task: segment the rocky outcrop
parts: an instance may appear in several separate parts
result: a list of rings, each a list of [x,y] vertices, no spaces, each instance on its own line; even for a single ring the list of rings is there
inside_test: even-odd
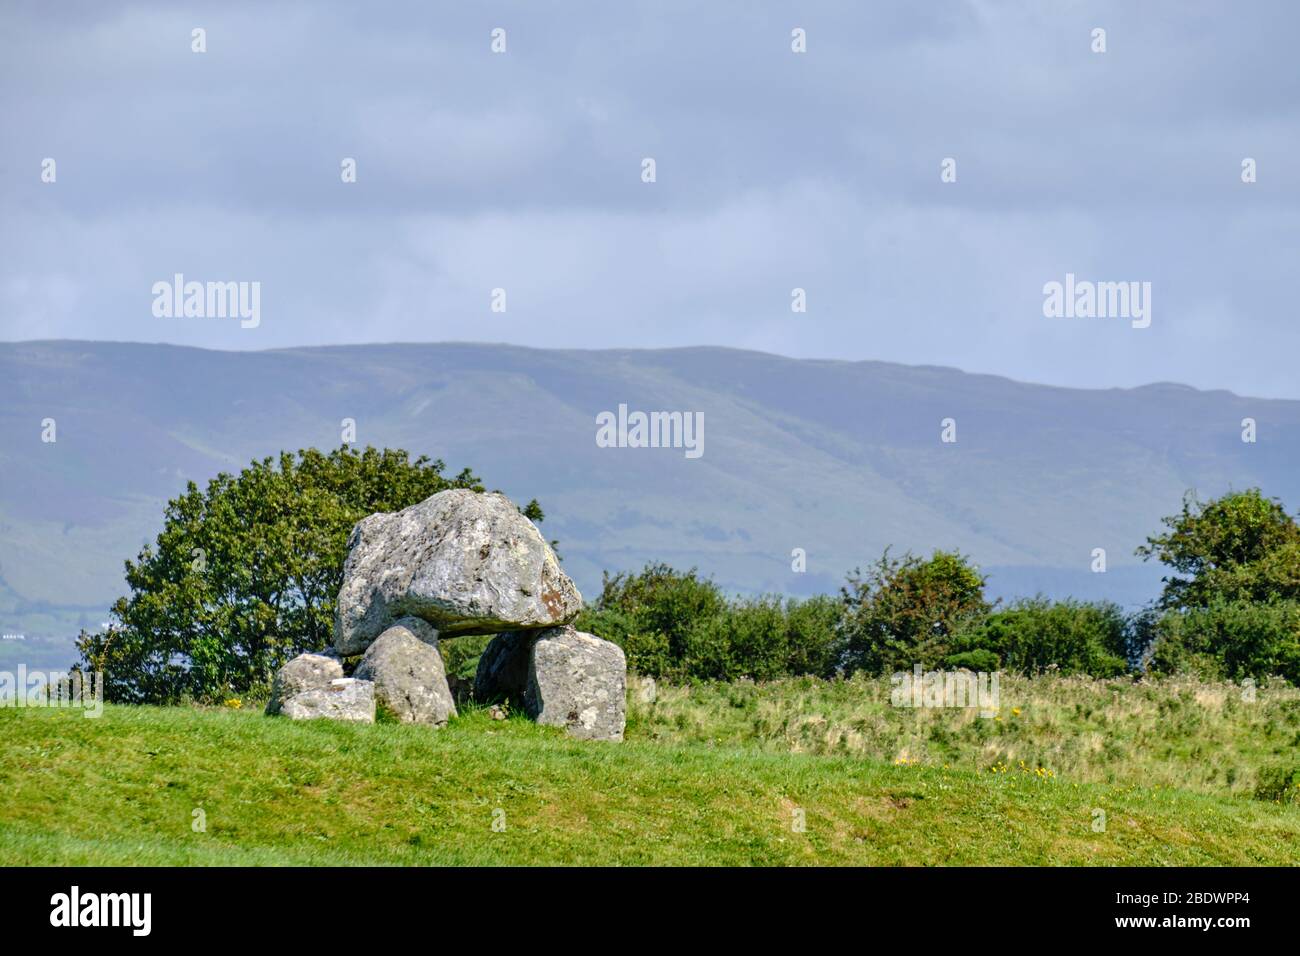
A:
[[[377,708],[401,722],[445,726],[449,718],[456,715],[455,703],[447,681],[443,659],[438,647],[438,633],[425,621],[408,617],[387,628],[367,649],[353,676],[373,683]]]
[[[558,626],[572,620],[582,607],[580,594],[540,532],[504,495],[452,488],[398,512],[371,515],[357,524],[351,533],[336,613],[335,649],[343,656],[359,654],[395,620],[410,615],[428,622],[446,637]]]

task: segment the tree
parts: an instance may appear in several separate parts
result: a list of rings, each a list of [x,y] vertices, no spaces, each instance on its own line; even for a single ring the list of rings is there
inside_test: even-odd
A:
[[[1148,559],[1154,556],[1178,573],[1167,578],[1159,604],[1162,613],[1149,626],[1153,639],[1144,656],[1150,669],[1158,672],[1193,671],[1236,679],[1280,675],[1293,682],[1300,680],[1300,527],[1276,499],[1265,498],[1257,488],[1202,503],[1186,495],[1180,513],[1163,519],[1167,532],[1150,538],[1137,552]]]
[[[1181,513],[1163,519],[1167,532],[1149,538],[1136,552],[1147,560],[1157,558],[1178,573],[1166,578],[1160,604],[1162,608],[1202,608],[1221,601],[1300,600],[1300,527],[1277,500],[1265,498],[1258,488],[1241,492],[1234,492],[1202,504],[1190,493],[1184,497]]]
[[[190,481],[184,494],[168,503],[156,542],[125,563],[129,594],[113,604],[113,623],[102,633],[81,632],[78,643],[83,669],[103,672],[106,698],[117,701],[165,703],[188,697],[205,700],[251,692],[265,686],[284,661],[302,652],[322,649],[330,642],[348,535],[357,521],[374,512],[400,510],[446,488],[484,489],[468,468],[451,479],[443,475],[444,464],[398,450],[366,448],[362,453],[345,446],[327,454],[311,449],[254,462],[237,475],[221,473],[202,490]],[[539,521],[542,511],[533,500],[523,513]]]
[[[845,671],[862,670],[878,673],[909,668],[918,663],[925,667],[939,666],[952,651],[951,638],[959,629],[985,617],[992,607],[984,598],[985,577],[960,554],[936,550],[928,560],[908,554],[901,559],[892,559],[887,551],[864,575],[859,569],[851,572],[841,593],[844,604]]]

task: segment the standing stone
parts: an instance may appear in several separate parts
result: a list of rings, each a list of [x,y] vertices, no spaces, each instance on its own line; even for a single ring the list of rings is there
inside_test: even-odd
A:
[[[305,653],[291,660],[281,667],[274,680],[271,695],[265,712],[270,715],[280,713],[283,702],[307,691],[325,688],[335,679],[344,678],[342,664],[335,658],[319,654]]]
[[[622,741],[625,725],[627,671],[624,652],[615,644],[567,626],[548,629],[539,633],[532,642],[529,656],[527,685],[524,696],[524,709],[540,724],[564,727],[568,733],[581,739]]]
[[[528,682],[529,654],[535,632],[507,632],[497,636],[487,645],[479,659],[474,682],[474,696],[477,701],[486,702],[502,699],[518,702],[522,701]]]
[[[443,659],[437,645],[438,634],[429,624],[417,618],[407,617],[388,628],[370,645],[354,673],[354,677],[373,681],[377,706],[396,717],[400,722],[445,726],[449,718],[456,715],[456,707],[447,681]]]
[[[359,654],[395,620],[410,615],[427,621],[446,637],[548,627],[572,621],[582,607],[581,595],[538,530],[504,495],[451,488],[399,512],[374,514],[360,521],[352,530],[336,612],[335,647],[344,656]]]

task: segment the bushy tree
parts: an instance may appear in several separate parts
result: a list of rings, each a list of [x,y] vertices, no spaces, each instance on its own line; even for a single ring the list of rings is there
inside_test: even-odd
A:
[[[1175,574],[1165,578],[1165,587],[1159,604],[1164,608],[1206,607],[1221,601],[1245,601],[1300,600],[1300,527],[1277,500],[1265,498],[1258,488],[1226,494],[1208,502],[1200,502],[1191,494],[1185,496],[1180,513],[1162,519],[1167,531],[1149,538],[1136,552],[1148,560],[1154,557],[1172,568]]]
[[[83,669],[102,671],[109,700],[133,702],[172,702],[182,698],[209,699],[263,688],[284,661],[304,651],[321,649],[330,642],[348,535],[356,522],[374,512],[400,510],[446,488],[484,489],[468,468],[454,477],[443,476],[444,464],[398,450],[366,448],[362,453],[345,446],[327,454],[311,449],[254,462],[237,475],[219,474],[203,490],[190,481],[184,494],[168,503],[158,540],[125,565],[129,593],[112,606],[113,623],[104,633],[81,633],[78,643]],[[536,521],[543,516],[535,501],[524,512]]]
[[[1277,499],[1265,498],[1259,489],[1250,489],[1203,502],[1186,495],[1180,513],[1163,519],[1167,530],[1137,550],[1145,559],[1157,558],[1173,569],[1158,604],[1159,614],[1150,615],[1149,628],[1152,638],[1145,656],[1150,669],[1157,672],[1189,671],[1234,679],[1279,675],[1300,683],[1300,527]]]
[[[717,615],[697,621],[687,632],[684,657],[679,667],[690,678],[731,681],[744,677],[756,680],[768,680],[787,675],[788,667],[784,608],[779,598],[762,597],[734,602]]]
[[[831,676],[836,663],[841,609],[839,602],[827,597],[816,597],[805,600],[780,598],[771,595],[731,600],[723,613],[698,623],[688,634],[685,657],[679,667],[689,677],[713,680],[733,680],[745,677],[760,681],[789,676]]]
[[[864,573],[859,569],[851,573],[841,595],[844,603],[844,668],[849,671],[860,670],[877,673],[907,669],[918,663],[927,668],[940,666],[956,650],[951,643],[954,633],[986,617],[992,607],[984,596],[985,578],[963,555],[936,550],[928,560],[909,554],[897,560],[886,553]]]

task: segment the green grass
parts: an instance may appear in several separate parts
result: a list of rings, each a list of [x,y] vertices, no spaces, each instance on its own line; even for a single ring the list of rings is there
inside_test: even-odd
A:
[[[267,718],[253,709],[108,707],[99,720],[66,710],[0,709],[0,864],[1156,864],[1293,864],[1300,856],[1300,808],[1225,795],[1092,783],[1033,774],[893,763],[856,755],[796,753],[762,740],[745,744],[651,739],[659,719],[638,708],[624,744],[583,743],[517,718],[498,722],[473,709],[441,731],[389,724],[361,726]],[[205,833],[193,829],[197,808],[207,816]],[[797,809],[806,817],[806,833],[792,829]],[[496,810],[504,811],[505,830],[492,829]],[[1093,830],[1098,809],[1106,813],[1104,831]],[[676,689],[660,695],[670,713]]]

